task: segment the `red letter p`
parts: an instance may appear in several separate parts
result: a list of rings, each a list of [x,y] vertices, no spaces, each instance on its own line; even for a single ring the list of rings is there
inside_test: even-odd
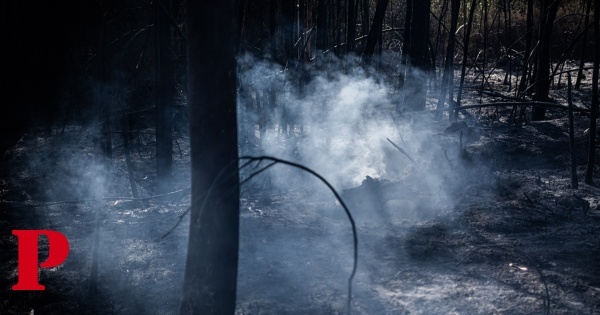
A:
[[[52,268],[60,265],[66,260],[69,250],[69,244],[67,238],[61,233],[50,230],[13,230],[13,235],[17,236],[18,240],[18,280],[17,284],[12,286],[12,290],[45,290],[45,286],[39,284],[39,279],[38,268]],[[38,256],[38,239],[39,235],[45,235],[48,239],[48,256],[45,262],[39,263]]]

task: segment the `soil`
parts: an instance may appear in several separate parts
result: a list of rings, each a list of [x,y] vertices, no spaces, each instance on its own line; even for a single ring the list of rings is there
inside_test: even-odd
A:
[[[550,121],[508,123],[510,108],[473,110],[469,116],[461,116],[463,123],[434,122],[427,113],[418,118],[429,126],[429,145],[412,152],[415,165],[408,162],[404,178],[367,178],[361,184],[343,191],[343,197],[356,219],[358,239],[358,270],[352,282],[352,314],[600,314],[600,189],[580,182],[578,190],[570,189],[567,120],[564,111],[550,111]],[[44,134],[27,134],[4,157],[0,179],[0,270],[0,314],[177,314],[187,244],[189,195],[189,146],[181,139],[174,148],[174,189],[182,192],[168,200],[133,201],[123,198],[83,201],[101,196],[131,196],[123,145],[116,137],[114,156],[110,161],[99,160],[92,146],[95,134],[91,128],[71,126]],[[242,190],[237,314],[347,314],[346,303],[353,253],[351,227],[337,200],[317,182],[306,179],[304,188],[277,189],[261,179]],[[68,260],[61,267],[40,271],[40,280],[48,289],[37,292],[10,291],[16,280],[16,238],[10,235],[13,229],[55,229],[67,235],[71,248]],[[134,142],[132,156],[136,184],[142,196],[154,195],[153,136],[142,134]],[[581,179],[585,171],[587,116],[576,116],[577,170]],[[427,185],[427,172],[443,174],[439,191]],[[162,238],[182,216],[184,221],[167,236]],[[559,99],[565,92],[559,89],[554,96]],[[593,180],[600,182],[598,166]],[[41,246],[42,259],[48,247]]]

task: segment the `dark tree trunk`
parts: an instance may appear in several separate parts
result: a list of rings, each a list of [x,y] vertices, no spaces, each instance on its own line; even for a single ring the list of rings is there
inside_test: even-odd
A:
[[[156,84],[156,147],[157,173],[157,191],[159,194],[171,191],[172,164],[172,138],[173,122],[172,103],[174,99],[175,89],[173,62],[173,55],[171,51],[171,36],[170,19],[169,14],[159,1],[155,1],[155,44]]]
[[[406,3],[405,21],[405,25],[403,37],[402,52],[400,64],[401,69],[399,79],[399,87],[403,89],[404,85],[406,76],[406,72],[409,67],[409,53],[411,45],[411,29],[412,25],[413,3],[414,0],[407,0]]]
[[[527,0],[527,4],[526,35],[526,39],[524,55],[524,62],[523,66],[521,79],[519,85],[519,89],[518,87],[519,92],[524,92],[527,87],[527,75],[529,67],[532,47],[533,29],[533,0]]]
[[[512,35],[511,33],[512,27],[511,0],[503,0],[503,4],[504,8],[503,8],[505,19],[505,32],[507,35],[506,43],[505,46],[507,49],[505,54],[507,59],[504,80],[502,84],[509,85],[508,91],[512,91],[512,54],[511,50],[512,44]]]
[[[457,96],[456,106],[460,106],[461,104],[463,90],[466,71],[467,62],[468,60],[470,36],[471,34],[473,17],[477,1],[478,0],[473,0],[470,9],[463,42],[463,57],[461,70],[461,74],[459,88]],[[455,121],[456,120],[458,112],[455,112],[453,117]]]
[[[568,80],[568,104],[569,136],[569,148],[571,168],[571,189],[578,189],[578,181],[577,168],[576,151],[575,153],[576,148],[574,132],[574,124],[573,107],[574,109],[572,98],[572,83],[571,74],[567,72]]]
[[[269,25],[270,47],[270,52],[272,60],[277,60],[277,24],[278,4],[276,0],[271,0],[269,4]],[[261,115],[266,123],[262,123],[262,130],[261,137],[265,136],[266,130],[269,125],[273,123],[270,118],[271,114],[274,110],[276,106],[276,97],[277,97],[275,88],[273,86],[269,86],[264,93],[268,93],[268,101],[263,101],[263,106],[262,110]],[[266,95],[264,98],[266,99]]]
[[[100,88],[101,90],[100,94],[102,99],[100,100],[101,104],[100,109],[104,120],[102,126],[102,132],[101,147],[103,152],[109,160],[112,158],[112,130],[110,113],[112,109],[108,86],[111,76],[110,68],[111,70],[107,48],[108,44],[107,39],[108,35],[106,15],[103,22],[100,44],[100,63],[101,67],[100,72],[100,79],[102,83]]]
[[[363,57],[366,62],[370,63],[370,62],[375,50],[377,42],[380,37],[383,25],[385,14],[389,0],[378,0],[375,13],[372,27],[370,29],[365,46],[363,54]]]
[[[278,8],[277,6],[278,2],[274,0],[270,0],[269,3],[269,25],[270,47],[270,52],[272,60],[277,60],[277,20]]]
[[[341,24],[343,19],[342,16],[342,11],[343,13],[341,2],[340,0],[337,1],[335,1],[335,13],[336,11],[335,18],[336,16],[335,21],[336,22],[334,27],[335,31],[335,55],[340,56],[342,52],[341,44],[342,46]]]
[[[316,15],[317,23],[317,34],[316,43],[317,55],[315,56],[320,56],[327,48],[327,25],[328,17],[327,12],[328,14],[326,3],[327,5],[327,0],[318,0],[317,9],[317,17]]]
[[[363,35],[365,35],[369,34],[369,29],[370,9],[370,0],[363,0],[362,5],[362,15],[363,31]]]
[[[599,76],[600,54],[600,29],[600,0],[595,0],[594,13],[594,61],[592,81],[592,102],[590,120],[589,136],[588,153],[588,157],[585,181],[588,185],[593,185],[593,174],[595,163],[595,149],[596,143],[597,121],[599,102]]]
[[[285,55],[285,60],[290,62],[290,68],[295,67],[297,59],[295,56],[295,50],[294,46],[296,38],[296,35],[294,31],[295,27],[294,25],[295,17],[296,1],[281,1],[281,23],[283,31],[283,36]]]
[[[439,97],[437,106],[438,110],[444,106],[446,96],[447,92],[450,103],[453,101],[453,71],[454,55],[456,36],[455,37],[460,9],[460,0],[451,0],[451,23],[449,33],[448,44],[446,52],[444,71],[442,80],[440,96]],[[441,120],[441,115],[436,118]]]
[[[429,71],[431,68],[431,61],[429,52],[430,18],[430,0],[413,1],[413,7],[411,33],[411,43],[409,53],[411,64],[423,71]]]
[[[185,314],[234,314],[235,309],[239,234],[239,187],[236,112],[236,64],[234,54],[233,1],[213,0],[187,1],[188,83],[192,180],[192,205],[189,240],[180,313]]]
[[[538,52],[537,69],[534,91],[535,93],[534,100],[543,102],[547,102],[549,98],[549,92],[551,81],[550,74],[552,31],[555,18],[560,2],[560,0],[541,0],[541,16],[539,37],[540,39]],[[532,110],[532,120],[537,121],[545,119],[546,108],[534,106]]]
[[[440,11],[436,33],[436,38],[434,48],[432,52],[432,65],[437,66],[438,50],[439,46],[442,41],[442,25],[443,25],[442,21],[444,21],[448,8],[449,0],[443,0],[442,7]],[[443,62],[444,58],[443,57],[439,67],[440,69],[439,73],[440,83],[443,74],[444,68]],[[435,77],[437,78],[437,72]]]
[[[354,43],[356,36],[356,17],[355,4],[355,0],[347,0],[347,30],[346,35],[347,33],[346,42],[346,53],[354,52]]]
[[[488,5],[488,1],[483,1],[482,9],[483,31],[483,56],[481,72],[481,86],[480,88],[482,92],[485,86],[486,78],[486,74],[485,72],[487,64],[488,34],[489,36],[488,23],[488,16],[489,12]],[[483,93],[479,94],[482,96]]]
[[[581,51],[579,63],[579,68],[577,77],[575,85],[575,89],[579,91],[583,75],[583,69],[585,64],[585,60],[587,41],[588,30],[587,27],[584,31],[581,47]],[[589,19],[591,8],[591,4],[592,6],[591,0],[585,0],[586,8],[584,22],[584,26],[587,26],[589,23]]]
[[[429,52],[430,0],[414,0],[412,3],[412,8],[410,32],[410,42],[408,52],[408,60],[409,67],[406,72],[405,82],[410,82],[410,86],[406,86],[411,90],[405,98],[405,105],[408,110],[424,110],[426,103],[426,89],[428,73],[431,69],[431,60]]]
[[[239,45],[239,47],[236,47],[237,51],[241,53],[243,52],[242,39],[245,35],[246,21],[246,13],[249,0],[235,0],[235,13],[237,18],[236,25],[236,41]]]

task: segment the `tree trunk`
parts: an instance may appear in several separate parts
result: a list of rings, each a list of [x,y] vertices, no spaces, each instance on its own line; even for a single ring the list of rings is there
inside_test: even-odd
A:
[[[574,122],[573,109],[574,107],[572,99],[572,83],[571,74],[567,72],[568,82],[568,103],[569,111],[568,109],[569,131],[569,148],[571,168],[571,189],[578,189],[577,161],[575,152],[576,148],[574,132]]]
[[[585,64],[585,60],[587,41],[588,30],[587,27],[584,31],[581,47],[581,50],[578,73],[575,85],[575,89],[578,90],[580,89],[581,81],[583,77],[583,69]],[[589,24],[589,19],[591,8],[591,0],[585,0],[586,8],[584,22],[584,27]]]
[[[549,91],[551,82],[550,73],[551,54],[552,32],[554,20],[561,0],[541,0],[541,15],[539,39],[540,38],[538,53],[536,80],[534,90],[535,94],[534,97],[534,101],[547,102],[549,98]],[[545,119],[546,108],[534,106],[532,110],[532,120],[537,121]]]
[[[327,48],[327,25],[328,17],[327,13],[328,13],[326,5],[327,0],[318,0],[317,9],[317,17],[316,15],[317,23],[317,30],[316,47],[317,51],[316,56],[320,56]]]
[[[233,1],[213,0],[187,1],[188,85],[192,179],[192,204],[189,239],[180,314],[234,314],[235,309],[239,234],[239,187],[236,112],[236,65],[234,53]]]
[[[277,16],[278,12],[277,1],[271,0],[269,3],[269,26],[270,46],[269,48],[272,61],[277,61]]]
[[[443,107],[445,102],[446,94],[449,89],[449,101],[452,102],[453,86],[453,71],[455,43],[456,36],[455,35],[457,27],[460,8],[460,0],[451,0],[451,23],[449,33],[448,44],[446,53],[444,70],[441,87],[440,95],[438,101],[437,108],[439,109]],[[441,120],[441,115],[436,118]]]
[[[463,42],[463,56],[460,81],[456,104],[457,107],[461,105],[462,96],[466,72],[466,68],[468,57],[469,51],[470,33],[471,35],[473,17],[477,1],[478,0],[473,0],[470,7],[468,19]],[[457,120],[458,112],[455,112],[454,115],[453,120]]]
[[[431,60],[429,52],[429,32],[430,0],[412,0],[412,9],[410,31],[410,42],[408,52],[408,68],[406,72],[405,82],[409,82],[411,85],[406,87],[411,91],[405,96],[404,106],[409,110],[424,110],[426,103],[426,97],[427,73],[431,68]]]
[[[347,26],[346,49],[346,53],[354,52],[354,43],[356,36],[356,19],[355,4],[355,0],[347,0]]]
[[[108,86],[111,76],[109,59],[107,50],[108,44],[107,40],[108,34],[106,16],[103,22],[100,46],[100,62],[101,66],[100,73],[101,81],[100,94],[102,98],[101,100],[101,114],[104,120],[102,126],[102,130],[101,147],[103,152],[108,159],[112,159],[112,140],[111,119],[110,114],[112,109]]]
[[[381,34],[385,13],[389,0],[378,0],[377,3],[372,27],[370,29],[365,46],[363,54],[364,59],[367,63],[371,63],[370,62],[375,50],[377,42]]]
[[[363,0],[362,5],[362,11],[363,35],[365,35],[369,34],[369,29],[370,9],[370,0]]]
[[[155,19],[155,59],[156,69],[156,114],[155,118],[156,126],[156,149],[157,171],[157,192],[160,194],[165,193],[171,190],[172,166],[172,138],[173,122],[172,103],[174,99],[175,89],[173,62],[173,55],[171,51],[171,37],[170,18],[165,8],[160,5],[160,1],[154,1]]]
[[[402,52],[400,64],[399,88],[404,88],[405,79],[407,70],[409,67],[409,54],[411,43],[411,29],[412,25],[413,3],[414,0],[406,0],[405,25],[403,37]]]
[[[521,79],[519,83],[519,89],[518,87],[519,92],[524,92],[527,86],[527,75],[530,62],[531,52],[532,48],[531,47],[533,35],[533,0],[527,0],[527,4],[526,35],[526,39],[524,55],[524,62],[522,71],[522,75]]]
[[[503,84],[509,85],[508,91],[512,91],[512,57],[511,59],[512,54],[510,50],[512,49],[512,36],[511,32],[512,28],[511,2],[512,0],[503,0],[505,20],[505,31],[507,35],[506,43],[505,45],[507,49],[505,54],[507,59]]]
[[[442,39],[442,27],[448,8],[449,0],[443,0],[442,6],[439,17],[438,22],[438,26],[436,32],[436,39],[434,48],[432,52],[432,63],[435,67],[437,65],[438,51],[439,46]],[[442,78],[443,72],[445,67],[444,67],[443,63],[444,58],[443,57],[439,67],[440,69],[439,73],[440,83]],[[437,74],[433,77],[437,78]]]
[[[599,80],[600,50],[600,25],[600,0],[595,0],[594,13],[594,63],[592,81],[592,102],[590,120],[588,154],[587,166],[585,180],[586,184],[593,185],[593,172],[595,164],[595,149],[596,143],[597,121],[599,102],[599,92],[598,88]]]
[[[482,63],[481,74],[482,80],[481,78],[480,95],[480,101],[483,94],[482,92],[484,88],[486,80],[485,69],[486,71],[487,61],[488,37],[489,33],[488,26],[488,16],[489,12],[488,5],[488,1],[484,0],[482,8],[483,32],[483,58]]]
[[[342,9],[341,0],[337,0],[339,1],[335,1],[336,6],[335,7],[335,12],[336,12],[335,16],[335,20],[336,24],[334,28],[335,30],[335,53],[338,57],[342,54],[342,50],[341,45],[342,45],[341,24],[343,19],[342,17],[343,13],[342,15],[343,10]]]

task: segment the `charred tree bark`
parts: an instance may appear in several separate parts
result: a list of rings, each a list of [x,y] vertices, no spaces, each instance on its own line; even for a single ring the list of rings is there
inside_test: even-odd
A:
[[[346,53],[354,52],[354,43],[356,36],[356,21],[355,0],[347,0],[347,23],[346,28],[347,26],[346,49]]]
[[[405,97],[404,106],[409,110],[425,110],[426,100],[427,73],[431,68],[431,60],[429,52],[430,0],[412,0],[412,9],[410,25],[410,40],[409,47],[407,52],[408,58],[405,82],[410,84],[406,86],[410,91]]]
[[[571,74],[567,72],[568,80],[568,103],[569,109],[568,113],[569,127],[569,147],[571,167],[571,189],[578,189],[578,185],[577,164],[575,150],[574,124],[573,109],[574,106],[572,100],[572,83]]]
[[[518,91],[523,93],[526,89],[527,85],[527,75],[529,67],[532,47],[533,29],[533,0],[527,0],[527,4],[526,33],[526,39],[524,55],[524,62],[520,81]]]
[[[473,0],[470,9],[465,32],[465,36],[463,42],[463,57],[461,70],[461,74],[459,88],[457,96],[457,100],[455,106],[460,106],[461,104],[463,90],[465,77],[466,73],[466,67],[468,58],[470,37],[472,28],[473,17],[477,1],[478,0]],[[457,120],[458,112],[455,112],[454,115],[453,120]]]
[[[370,11],[370,0],[363,0],[362,3],[362,11],[363,35],[367,35],[370,31],[369,27]]]
[[[188,79],[192,176],[192,205],[188,248],[180,313],[185,314],[234,314],[235,309],[239,234],[239,187],[236,112],[236,65],[234,53],[233,1],[205,0],[187,2]]]
[[[413,3],[414,0],[406,0],[405,23],[405,27],[403,37],[402,52],[400,64],[401,69],[399,79],[399,87],[404,88],[406,73],[409,67],[409,59],[410,61],[409,53],[411,46],[411,29],[412,25]]]
[[[488,39],[489,33],[488,18],[489,12],[488,1],[484,0],[482,7],[483,41],[483,56],[481,72],[481,84],[480,88],[482,92],[485,85],[486,79],[486,74],[485,72],[487,64],[487,59]],[[482,93],[480,95],[480,102],[481,100],[481,96],[484,94]]]
[[[504,7],[505,25],[505,33],[507,34],[506,47],[506,57],[507,59],[504,80],[502,84],[509,85],[508,91],[512,91],[512,54],[510,50],[512,49],[512,37],[511,33],[512,27],[512,21],[511,0],[504,0],[503,3]]]
[[[316,20],[317,26],[316,47],[317,51],[316,56],[320,56],[327,48],[327,23],[328,19],[327,2],[329,0],[318,0],[317,9],[317,13]]]
[[[387,7],[389,0],[378,0],[374,17],[373,24],[369,32],[363,55],[364,60],[369,64],[373,55],[375,51],[376,45],[382,31],[383,23]]]
[[[100,62],[101,66],[100,73],[101,82],[102,82],[100,94],[102,98],[101,102],[102,102],[100,109],[104,120],[102,124],[102,129],[101,148],[108,159],[112,159],[112,135],[110,113],[112,109],[108,86],[111,76],[109,58],[107,48],[108,44],[107,39],[107,21],[106,12],[103,23],[100,45]]]
[[[456,37],[455,35],[457,27],[460,8],[460,0],[451,0],[451,23],[449,33],[448,44],[446,52],[444,71],[442,81],[440,95],[438,100],[437,109],[443,108],[445,102],[446,94],[449,94],[448,98],[451,103],[453,100],[453,71],[455,43]],[[442,118],[439,115],[437,119]]]
[[[277,26],[278,2],[273,0],[269,2],[269,27],[270,45],[269,49],[270,51],[271,59],[275,61],[277,60]]]
[[[434,47],[432,53],[432,65],[437,66],[438,50],[439,46],[442,41],[442,27],[448,8],[449,0],[443,0],[442,6],[438,20],[438,24],[436,32],[436,38]],[[440,83],[441,81],[444,70],[444,66],[443,64],[444,60],[443,57],[439,67],[440,71],[439,72]],[[436,71],[435,79],[439,75]]]
[[[551,54],[552,33],[553,25],[560,2],[560,0],[541,0],[541,15],[538,52],[536,80],[534,90],[535,94],[534,97],[534,101],[547,102],[549,98],[549,91],[552,78],[550,76]],[[545,119],[546,108],[534,106],[532,110],[532,120],[537,121]]]
[[[335,41],[335,53],[338,57],[342,54],[342,50],[341,46],[342,44],[341,25],[343,12],[341,2],[340,0],[337,1],[335,1],[335,27],[334,25],[335,33],[334,39]]]
[[[578,90],[580,89],[581,83],[583,76],[583,69],[585,65],[585,58],[587,42],[588,29],[586,28],[584,31],[581,47],[581,51],[579,63],[579,68],[577,77],[575,85],[575,89]],[[584,22],[584,26],[589,25],[589,19],[591,8],[591,0],[585,0],[586,8]]]
[[[296,1],[291,1],[287,2],[282,0],[281,5],[281,21],[282,28],[285,56],[285,61],[290,63],[289,66],[290,68],[295,67],[297,59],[295,55],[295,50],[294,46],[296,38],[296,35],[294,31],[295,27],[294,25],[296,8]]]
[[[594,7],[594,63],[592,81],[592,102],[590,120],[588,154],[586,173],[585,180],[586,184],[593,185],[593,174],[595,163],[595,149],[596,143],[597,121],[599,102],[599,77],[600,55],[600,30],[600,0],[594,0]]]
[[[175,91],[175,87],[173,61],[173,55],[171,51],[171,37],[170,18],[167,11],[161,4],[160,0],[154,0],[155,24],[155,61],[156,79],[155,83],[156,95],[156,129],[157,191],[160,195],[171,190],[172,168],[172,138],[173,122],[172,103],[174,99]]]

